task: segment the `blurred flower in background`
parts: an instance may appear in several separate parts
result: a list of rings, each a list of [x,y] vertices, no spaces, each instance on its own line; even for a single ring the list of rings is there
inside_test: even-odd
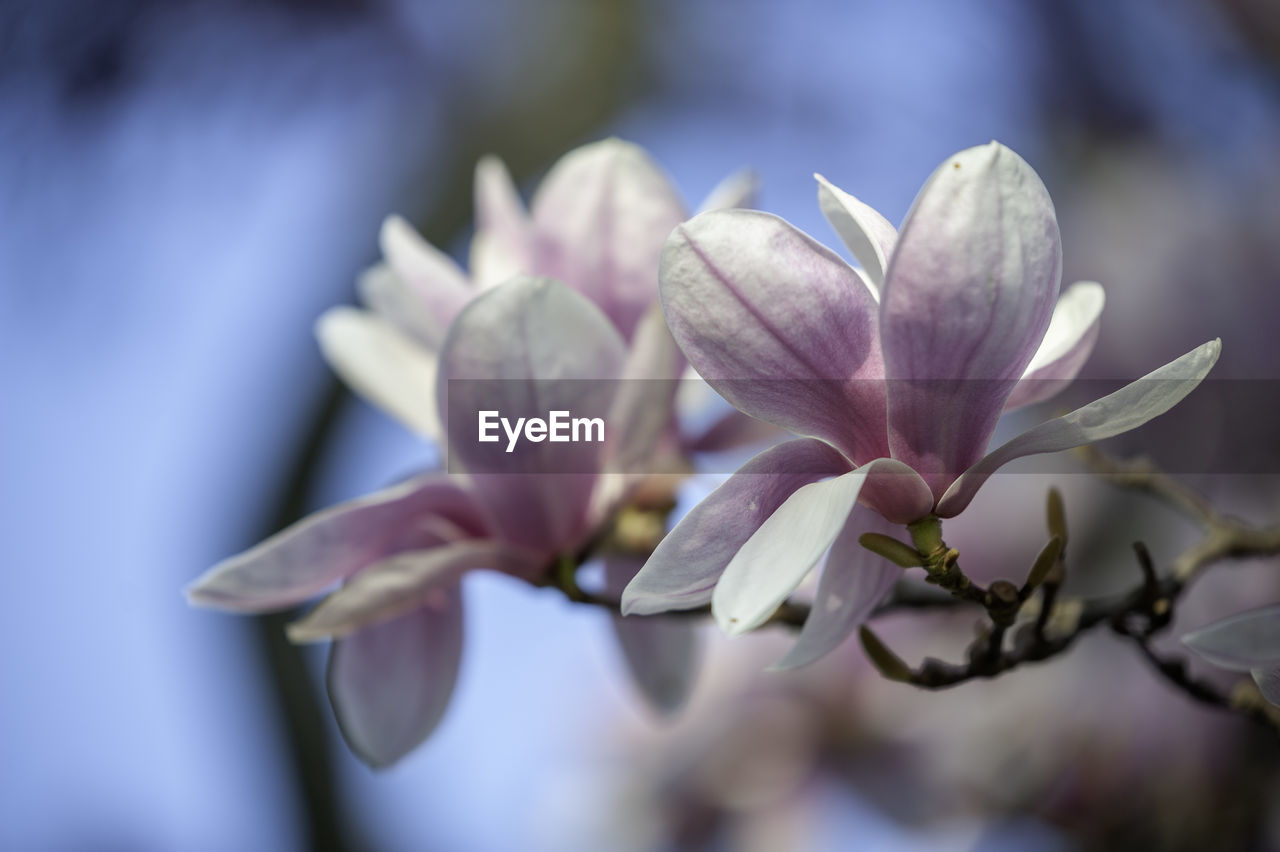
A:
[[[938,695],[880,681],[850,644],[815,668],[761,675],[790,637],[716,640],[688,716],[669,727],[637,713],[603,614],[493,576],[468,578],[468,658],[451,708],[431,742],[386,774],[372,774],[342,750],[330,718],[317,710],[320,659],[285,645],[277,619],[250,626],[188,611],[178,591],[199,570],[317,507],[379,488],[434,459],[381,414],[334,391],[310,333],[321,310],[354,294],[355,276],[376,257],[378,223],[399,209],[438,247],[465,246],[473,162],[497,153],[525,188],[570,147],[613,134],[637,141],[669,169],[685,197],[699,198],[730,170],[750,165],[762,177],[762,206],[829,243],[811,193],[816,170],[898,222],[918,177],[949,152],[998,137],[1033,163],[1056,201],[1069,279],[1105,281],[1109,303],[1086,378],[1131,377],[1182,352],[1183,342],[1223,337],[1218,401],[1121,446],[1168,458],[1193,440],[1200,455],[1181,470],[1224,510],[1260,521],[1280,512],[1274,452],[1277,278],[1280,17],[1267,3],[1133,0],[1110,3],[849,2],[504,0],[483,4],[373,0],[251,3],[19,1],[0,9],[0,337],[5,375],[0,427],[9,606],[0,674],[0,846],[23,849],[322,848],[576,849],[623,848],[1264,848],[1275,844],[1276,744],[1168,689],[1107,635],[1094,636],[1065,658]],[[1118,590],[1133,582],[1129,541],[1145,539],[1159,559],[1189,541],[1190,529],[1148,504],[1076,475],[1064,475],[1076,592]],[[1008,474],[988,482],[953,534],[975,577],[1026,562],[1042,541],[1043,476]],[[1277,599],[1274,561],[1227,568],[1194,587],[1172,635]],[[908,657],[947,652],[972,625],[939,617],[936,632],[886,621],[884,635]],[[1244,417],[1230,407],[1246,394],[1257,400]]]

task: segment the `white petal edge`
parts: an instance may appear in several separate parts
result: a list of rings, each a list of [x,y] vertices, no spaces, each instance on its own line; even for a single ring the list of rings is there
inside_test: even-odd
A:
[[[1251,674],[1264,698],[1273,705],[1280,706],[1280,666],[1271,666],[1266,668],[1252,669]]]
[[[442,339],[441,323],[433,317],[424,302],[385,261],[363,270],[357,281],[357,291],[360,303],[374,314],[403,331],[415,342],[431,352],[438,349]]]
[[[463,615],[458,586],[452,585],[427,604],[399,618],[370,627],[335,642],[330,652],[326,678],[327,690],[340,730],[351,749],[362,761],[375,768],[385,768],[408,754],[434,731],[446,711],[455,685],[463,646]]]
[[[941,517],[954,517],[966,508],[980,486],[995,470],[1012,460],[1029,455],[1055,452],[1080,446],[1127,432],[1168,411],[1195,389],[1215,364],[1221,352],[1221,340],[1216,338],[1118,390],[1070,413],[1043,423],[1025,432],[988,454],[963,473],[946,491],[938,503],[937,514]]]
[[[1024,377],[1028,377],[1052,364],[1068,354],[1100,316],[1105,305],[1105,292],[1100,284],[1090,281],[1081,281],[1073,284],[1060,296],[1050,320],[1044,339],[1024,372]]]
[[[641,570],[626,587],[621,598],[621,613],[642,615],[698,607],[711,601],[715,587],[731,559],[780,506],[803,486],[850,471],[849,463],[835,448],[815,439],[794,439],[757,454],[682,517],[658,545]]]
[[[498,156],[484,156],[477,164],[475,174],[476,231],[470,249],[470,267],[472,278],[478,289],[488,289],[518,274],[531,271],[531,251],[532,229],[527,212],[508,169]]]
[[[1273,605],[1231,616],[1183,636],[1181,641],[1189,648],[1216,666],[1235,671],[1247,671],[1269,667],[1280,663],[1280,605]]]
[[[816,661],[844,642],[859,625],[863,623],[902,575],[902,568],[861,546],[858,540],[863,533],[874,532],[885,534],[901,533],[901,528],[886,521],[869,508],[855,507],[832,547],[824,566],[812,607],[797,640],[788,653],[769,669],[784,670],[804,666]]]
[[[1007,411],[1044,401],[1062,390],[1074,378],[1087,359],[1095,342],[1105,301],[1105,292],[1097,282],[1075,282],[1060,297],[1054,309],[1045,337],[1005,405]]]
[[[470,288],[466,275],[453,259],[423,238],[413,226],[401,216],[392,214],[384,220],[379,233],[379,245],[387,262],[392,269],[414,287],[431,286],[445,288],[452,292],[465,294]]]
[[[750,169],[744,169],[731,174],[717,184],[700,204],[696,212],[700,213],[712,210],[746,208],[754,205],[759,189],[760,182],[758,175]]]
[[[629,347],[606,423],[616,424],[606,448],[606,468],[621,472],[642,472],[647,462],[652,460],[660,442],[672,427],[680,376],[685,367],[685,361],[666,324],[660,305],[656,301],[640,320]]]
[[[721,629],[730,636],[742,634],[763,624],[797,587],[835,540],[854,506],[867,476],[865,466],[835,478],[805,485],[793,493],[760,527],[739,550],[725,569],[712,595],[712,613]]]
[[[878,300],[889,258],[897,238],[897,231],[889,221],[873,208],[832,184],[822,175],[815,173],[814,177],[818,184],[818,200],[821,211],[836,233],[865,271],[868,285]]]
[[[482,519],[469,496],[442,474],[427,474],[368,495],[325,508],[294,523],[247,550],[218,562],[186,588],[188,604],[233,612],[260,613],[290,608],[320,594],[395,549],[408,547],[411,542],[440,542],[482,534]]]
[[[677,616],[623,616],[613,613],[611,620],[632,681],[649,706],[662,717],[670,717],[684,706],[695,682],[701,647],[698,620]],[[612,595],[618,595],[638,570],[643,560],[624,557],[606,557],[604,564],[607,588]]]
[[[478,569],[498,570],[507,573],[520,573],[537,561],[535,555],[497,542],[472,540],[397,554],[370,566],[354,576],[341,588],[323,600],[303,618],[288,625],[286,629],[289,639],[297,644],[345,636],[373,624],[391,620],[429,603],[466,571]]]
[[[323,355],[332,368],[352,390],[420,436],[430,440],[436,440],[441,432],[435,394],[437,367],[437,357],[386,321],[368,312],[348,307],[337,307],[327,311],[317,320],[316,333]]]

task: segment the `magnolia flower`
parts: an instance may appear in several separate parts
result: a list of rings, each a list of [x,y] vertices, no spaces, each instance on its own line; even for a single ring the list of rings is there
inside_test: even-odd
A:
[[[1236,615],[1185,635],[1182,642],[1213,664],[1228,670],[1250,672],[1265,698],[1273,704],[1280,705],[1280,605],[1273,605]]]
[[[672,413],[674,382],[617,381],[677,377],[684,363],[656,307],[658,258],[664,239],[686,214],[669,180],[638,147],[611,138],[570,152],[552,167],[526,214],[506,169],[493,157],[479,163],[476,176],[477,227],[471,254],[471,278],[397,216],[387,219],[380,234],[385,260],[362,276],[359,290],[367,309],[333,308],[316,325],[321,347],[334,369],[354,390],[425,438],[447,440],[452,466],[473,470],[470,478],[431,474],[310,516],[258,546],[215,567],[189,588],[191,602],[241,612],[261,612],[292,607],[344,583],[288,632],[297,642],[333,638],[328,689],[340,726],[354,751],[375,767],[393,763],[429,735],[447,707],[461,654],[462,614],[457,581],[463,571],[486,567],[538,583],[557,559],[573,555],[625,494],[633,478],[597,475],[605,464],[628,471],[672,442],[685,451],[758,435],[736,411],[695,441],[680,442]],[[533,391],[582,416],[608,409],[614,439],[601,450],[529,452],[487,458],[470,434],[446,436],[440,417],[450,379],[496,379],[487,398],[452,402],[501,411],[519,407]],[[686,621],[614,619],[620,645],[640,691],[659,712],[673,712],[689,692],[696,655],[695,633]],[[705,204],[716,207],[744,204],[755,188],[748,175],[722,182]],[[604,556],[606,586],[617,594],[639,567],[633,557]],[[510,278],[519,273],[553,274],[583,295],[546,280]],[[617,392],[608,400],[581,395],[604,387]],[[559,381],[576,378],[610,379],[603,386]]]
[[[386,490],[317,513],[211,569],[187,590],[192,603],[243,613],[257,613],[294,607],[342,584],[287,630],[294,641],[333,640],[327,677],[329,693],[339,724],[354,752],[376,767],[397,761],[430,734],[445,711],[457,673],[462,645],[461,576],[468,571],[489,568],[536,584],[558,560],[576,554],[611,508],[599,498],[610,478],[598,474],[607,454],[626,451],[615,443],[637,439],[633,430],[619,430],[613,443],[528,444],[517,453],[502,454],[510,473],[426,474]],[[519,276],[477,298],[458,315],[441,350],[436,391],[441,405],[516,410],[535,394],[544,404],[602,417],[620,400],[600,394],[601,388],[618,388],[621,396],[638,383],[613,382],[634,366],[637,348],[629,352],[613,325],[593,304],[554,280]],[[683,701],[691,682],[695,648],[692,624],[659,620],[644,624],[631,619],[620,633],[623,649],[641,688],[658,709],[671,712]],[[451,442],[455,462],[471,469],[493,469],[473,435]],[[605,573],[618,588],[637,570],[626,558],[605,556]],[[476,392],[446,397],[450,379],[483,380],[462,383]],[[537,330],[537,335],[504,333],[516,324]]]
[[[570,151],[551,167],[526,210],[504,165],[493,156],[480,160],[475,175],[476,230],[471,244],[469,277],[448,255],[426,242],[404,219],[392,215],[384,223],[379,236],[384,259],[361,276],[358,292],[366,308],[336,307],[323,314],[316,332],[326,359],[349,387],[423,437],[436,440],[442,433],[435,398],[422,390],[433,386],[439,349],[452,320],[471,299],[516,274],[544,276],[562,281],[598,305],[627,343],[633,342],[657,296],[657,270],[664,239],[689,215],[671,181],[640,147],[611,137]],[[702,210],[742,206],[755,194],[755,179],[744,173],[728,177],[704,200]],[[719,424],[718,445],[755,437],[748,420],[733,412],[743,435],[728,424]],[[675,374],[643,375],[647,379],[677,378],[684,364],[673,344]]]
[[[1010,149],[995,142],[950,156],[928,179],[899,231],[874,210],[818,177],[820,206],[861,267],[860,271],[778,217],[751,211],[706,212],[674,230],[663,252],[660,279],[662,304],[673,335],[694,368],[726,399],[746,413],[802,436],[756,456],[677,525],[626,590],[623,611],[644,614],[711,603],[717,622],[732,635],[762,624],[830,549],[816,605],[785,665],[815,660],[848,635],[883,592],[887,566],[873,571],[855,542],[874,512],[895,525],[959,514],[990,473],[1016,457],[1063,450],[1131,430],[1172,407],[1197,385],[1218,358],[1220,341],[1211,341],[1139,380],[1070,414],[1047,421],[983,455],[1002,411],[1048,398],[1075,376],[1091,349],[1103,303],[1103,289],[1092,281],[1074,284],[1059,296],[1061,246],[1052,203],[1037,174]]]

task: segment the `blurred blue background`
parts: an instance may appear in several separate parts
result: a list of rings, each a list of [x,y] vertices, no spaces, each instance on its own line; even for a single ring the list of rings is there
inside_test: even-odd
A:
[[[952,151],[996,138],[1023,154],[1047,181],[1063,224],[1066,279],[1095,278],[1108,286],[1109,305],[1091,374],[1135,377],[1212,336],[1225,339],[1219,377],[1274,379],[1280,351],[1273,326],[1280,306],[1280,9],[1265,0],[794,2],[687,0],[499,0],[472,4],[403,0],[274,0],[266,3],[153,0],[12,0],[0,7],[0,500],[5,555],[0,667],[0,849],[746,849],[1122,848],[1136,838],[1149,848],[1187,848],[1201,836],[1259,847],[1277,778],[1233,762],[1249,741],[1214,739],[1226,778],[1271,779],[1230,805],[1183,790],[1127,806],[1084,798],[1048,807],[1036,789],[1113,770],[1061,760],[1037,782],[997,766],[1003,798],[976,794],[935,813],[880,801],[858,777],[910,798],[924,790],[901,743],[852,717],[836,736],[813,720],[835,712],[801,675],[757,683],[762,655],[718,648],[692,718],[671,732],[644,716],[607,641],[605,616],[499,578],[473,577],[461,685],[437,735],[392,771],[374,774],[345,752],[322,698],[318,656],[283,647],[277,619],[254,622],[188,609],[180,589],[205,568],[313,508],[374,489],[431,460],[433,451],[335,388],[310,333],[323,308],[352,298],[356,273],[375,259],[377,226],[390,211],[409,215],[435,243],[460,249],[469,229],[471,168],[480,154],[500,153],[526,188],[563,151],[611,133],[645,145],[695,204],[727,172],[749,165],[763,178],[762,206],[829,242],[810,174],[820,172],[898,221],[931,168]],[[797,728],[806,768],[717,800],[716,751],[673,747],[713,718],[720,729],[791,690],[783,720],[723,748],[768,751],[774,735]],[[1207,834],[1163,830],[1159,810],[1184,800],[1202,807]],[[1264,516],[1280,507],[1273,489],[1255,488],[1236,510]],[[1201,738],[1202,710],[1191,714],[1168,742]],[[1185,699],[1150,687],[1168,705]],[[1134,659],[1126,677],[1148,679]]]

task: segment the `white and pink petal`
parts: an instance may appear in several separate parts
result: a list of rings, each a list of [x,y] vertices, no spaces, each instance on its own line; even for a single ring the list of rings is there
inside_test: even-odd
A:
[[[417,435],[429,440],[436,440],[442,432],[434,392],[437,376],[437,357],[399,328],[375,314],[349,307],[336,307],[327,310],[316,323],[316,336],[325,359],[347,386],[371,404],[387,413]]]
[[[475,174],[476,231],[471,245],[470,268],[472,279],[477,289],[486,289],[502,282],[515,275],[534,271],[534,244],[533,227],[509,172],[500,159],[488,155],[478,162]]]
[[[656,300],[642,319],[630,344],[606,422],[612,426],[605,449],[605,465],[611,470],[629,473],[642,472],[655,457],[661,445],[677,441],[676,398],[686,363],[665,322],[660,306]]]
[[[754,205],[759,189],[759,179],[757,174],[748,169],[732,173],[717,184],[697,208],[696,213],[725,209],[749,208]]]
[[[1000,467],[1015,459],[1030,455],[1066,450],[1118,435],[1136,428],[1169,410],[1198,386],[1215,364],[1221,352],[1221,341],[1215,339],[1106,396],[1067,414],[1038,425],[1014,438],[982,458],[955,480],[938,503],[937,514],[943,518],[957,515],[966,508],[982,484]]]
[[[1181,642],[1215,665],[1229,670],[1246,671],[1280,666],[1280,605],[1271,605],[1235,615],[1184,635]]]
[[[521,417],[548,418],[552,411],[568,411],[576,418],[607,419],[627,352],[621,338],[601,311],[580,295],[555,280],[520,276],[483,293],[456,318],[441,354],[437,395],[445,420],[450,469],[468,471],[479,501],[488,509],[501,535],[514,544],[550,552],[572,547],[586,529],[593,487],[602,463],[602,443],[520,440],[510,453],[505,435],[493,442],[478,441],[480,411],[492,411],[514,423]]]
[[[392,215],[386,219],[381,227],[379,241],[386,263],[402,284],[405,292],[398,297],[401,302],[418,304],[424,316],[430,320],[432,333],[423,343],[432,349],[437,349],[450,322],[476,292],[453,259],[429,243],[403,217]]]
[[[640,319],[656,295],[658,258],[668,233],[687,216],[683,204],[670,180],[640,147],[612,138],[580,147],[565,155],[553,166],[533,197],[531,211],[537,242],[536,270],[568,284],[598,305],[626,338],[630,339]]]
[[[712,387],[739,410],[794,433],[819,438],[842,450],[854,462],[887,456],[883,371],[874,300],[848,263],[774,215],[736,209],[702,214],[674,230],[663,252],[660,276],[662,300],[670,330],[693,366]]]
[[[248,550],[214,566],[187,589],[187,597],[192,604],[249,613],[256,613],[289,608],[319,595],[336,583],[395,552],[433,546],[451,539],[483,535],[486,521],[473,500],[450,476],[428,475],[312,514]]]
[[[805,485],[796,490],[764,522],[736,553],[717,583],[712,598],[712,612],[721,629],[730,636],[744,633],[763,624],[799,585],[841,533],[871,472],[892,460],[880,459],[837,477]]]
[[[1006,412],[1049,399],[1065,388],[1076,376],[1090,355],[1098,334],[1101,315],[1105,302],[1105,292],[1097,282],[1077,282],[1067,289],[1059,299],[1043,340],[1005,404]]]
[[[818,187],[819,206],[824,216],[865,272],[864,280],[878,298],[881,291],[888,262],[897,240],[897,231],[880,213],[848,193],[836,187],[819,174],[814,174]]]
[[[733,557],[779,507],[802,486],[849,471],[849,464],[840,453],[822,442],[810,439],[798,439],[784,443],[758,454],[684,516],[658,546],[622,595],[622,613],[644,615],[678,609],[689,609],[705,605],[712,599],[713,589]]]
[[[1012,151],[995,142],[954,154],[935,171],[918,196],[903,225],[887,270],[880,308],[880,326],[888,388],[889,442],[893,455],[922,474],[938,497],[956,476],[982,456],[1007,399],[1043,339],[1058,294],[1061,266],[1059,231],[1049,194],[1032,168]]]
[[[679,710],[686,702],[695,680],[700,656],[700,640],[698,620],[679,616],[625,616],[613,614],[612,619],[619,644],[632,680],[649,705],[662,716],[670,716]],[[607,594],[618,596],[642,566],[643,559],[623,556],[611,556],[603,559]]]
[[[391,620],[424,606],[431,606],[455,587],[464,573],[473,570],[492,570],[519,576],[530,576],[543,566],[544,559],[538,554],[509,546],[500,542],[478,539],[441,544],[434,547],[397,553],[363,569],[322,601],[303,618],[287,626],[287,634],[292,641],[301,643],[348,636],[371,625]]]
[[[821,658],[845,641],[871,614],[883,600],[903,573],[900,567],[861,546],[858,539],[865,533],[872,532],[888,535],[900,534],[902,528],[888,522],[877,513],[865,507],[855,507],[832,545],[825,562],[811,610],[795,643],[787,654],[772,668],[787,669],[807,665]]]
[[[456,682],[463,643],[463,614],[457,583],[439,589],[437,595],[409,613],[365,628],[332,644],[326,678],[328,693],[340,729],[351,750],[368,765],[379,769],[395,763],[424,741],[435,729],[445,713]]]

